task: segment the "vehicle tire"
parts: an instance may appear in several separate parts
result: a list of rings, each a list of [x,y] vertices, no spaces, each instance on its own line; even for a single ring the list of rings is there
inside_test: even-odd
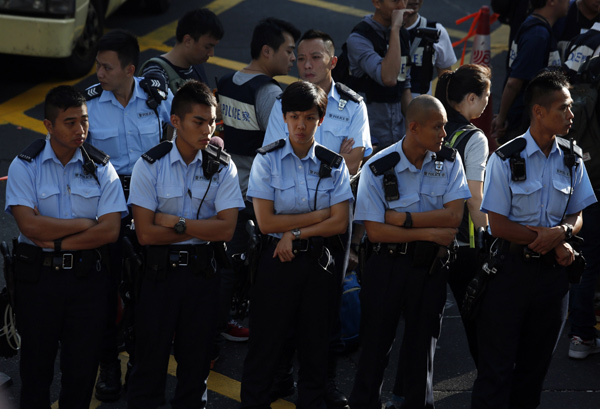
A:
[[[86,22],[82,33],[76,43],[71,56],[60,60],[59,64],[61,68],[60,75],[69,78],[78,78],[87,75],[94,64],[97,52],[97,45],[100,38],[103,34],[104,16],[104,10],[100,0],[90,0]]]

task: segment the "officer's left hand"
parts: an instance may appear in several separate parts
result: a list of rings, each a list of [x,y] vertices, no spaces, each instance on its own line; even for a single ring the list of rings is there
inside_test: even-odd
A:
[[[566,267],[573,263],[575,257],[573,249],[570,244],[563,241],[562,243],[555,247],[555,258],[557,263],[562,266]]]
[[[529,229],[537,233],[537,238],[527,246],[532,250],[543,255],[551,251],[557,246],[564,240],[564,230],[559,227],[551,228],[536,226],[525,226]]]
[[[344,138],[340,147],[340,149],[339,153],[342,154],[347,154],[351,153],[352,150],[355,142],[353,138]]]
[[[285,232],[280,240],[277,245],[272,258],[279,257],[280,262],[287,262],[291,261],[294,257],[292,246],[292,242],[294,238],[293,234],[290,232]]]

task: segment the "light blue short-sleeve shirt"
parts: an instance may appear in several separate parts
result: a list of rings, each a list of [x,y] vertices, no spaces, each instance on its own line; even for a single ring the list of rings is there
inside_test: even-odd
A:
[[[140,157],[135,166],[130,185],[130,193],[128,203],[142,207],[152,211],[183,217],[187,219],[207,219],[213,217],[220,211],[233,208],[240,210],[244,208],[244,204],[239,186],[236,166],[231,160],[228,166],[221,164],[218,172],[214,174],[210,180],[205,177],[202,165],[202,151],[198,151],[197,155],[189,165],[186,164],[178,150],[176,145],[173,141],[173,146],[169,153],[152,164]],[[194,238],[187,241],[175,244],[199,244],[205,242],[199,239]]]
[[[519,155],[525,159],[526,175],[526,181],[513,181],[511,177],[510,161],[501,159],[497,154],[492,155],[487,165],[481,209],[484,213],[493,212],[506,216],[512,221],[525,225],[548,227],[557,226],[561,222],[563,214],[573,214],[596,202],[596,198],[583,163],[579,157],[577,161],[578,165],[573,173],[564,163],[564,152],[555,140],[550,153],[547,158],[540,149],[528,130],[522,137],[527,141],[526,147]],[[572,195],[569,201],[569,193],[573,185]]]
[[[142,154],[159,143],[163,124],[170,124],[170,112],[173,95],[169,89],[167,99],[159,104],[156,113],[147,106],[148,95],[141,87],[139,83],[143,78],[134,77],[135,84],[132,97],[124,108],[111,91],[103,91],[100,96],[87,101],[89,120],[89,142],[110,156],[110,160],[119,175],[131,175],[133,167]]]
[[[434,153],[427,152],[421,168],[417,169],[406,157],[402,149],[403,140],[381,151],[371,158],[362,169],[359,183],[354,220],[359,221],[370,221],[385,223],[385,211],[391,209],[401,212],[424,212],[443,208],[444,204],[460,199],[467,199],[471,197],[460,156],[457,154],[454,162],[448,161],[436,162]],[[400,160],[394,168],[398,183],[399,199],[388,202],[385,198],[383,183],[383,175],[374,175],[369,167],[369,164],[393,152],[399,152]]]
[[[353,200],[349,179],[349,173],[344,160],[338,168],[332,168],[331,176],[320,178],[319,174],[320,162],[315,153],[316,142],[311,147],[308,153],[303,159],[299,159],[294,153],[288,138],[282,148],[263,154],[257,154],[251,169],[247,198],[257,198],[273,201],[275,214],[301,214],[330,207],[341,202]],[[272,236],[281,237],[283,233],[279,233]]]
[[[12,162],[9,169],[6,191],[5,211],[11,214],[11,206],[24,206],[32,208],[37,208],[41,215],[61,219],[67,219],[86,218],[94,220],[106,214],[117,212],[123,217],[127,215],[127,208],[120,181],[114,167],[109,163],[104,166],[97,166],[96,173],[98,181],[90,174],[86,174],[83,169],[84,160],[79,148],[73,157],[65,166],[59,161],[51,146],[50,141],[46,140],[44,149],[30,162],[17,157]],[[36,245],[21,233],[18,241]]]

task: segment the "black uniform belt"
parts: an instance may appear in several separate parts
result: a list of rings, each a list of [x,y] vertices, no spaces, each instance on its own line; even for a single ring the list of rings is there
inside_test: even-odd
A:
[[[401,256],[407,256],[412,257],[414,254],[416,246],[415,242],[399,243],[379,243],[373,243],[373,250],[376,254],[380,255]]]
[[[331,237],[326,238],[320,237],[312,237],[308,239],[295,239],[292,243],[294,253],[301,252],[308,252],[312,248],[317,247],[321,247],[325,246],[332,252],[344,251],[344,247],[339,236],[336,235]],[[265,242],[267,245],[271,244],[275,245],[281,240],[273,236],[265,236]]]
[[[499,243],[499,250],[504,253],[514,254],[519,256],[526,262],[540,262],[545,265],[550,266],[556,265],[556,263],[553,251],[549,252],[544,255],[533,251],[526,245],[519,244],[508,241],[502,239]]]
[[[83,250],[81,251],[44,253],[44,256],[42,260],[42,265],[45,267],[50,267],[56,270],[70,270],[77,267],[90,265],[90,263],[100,260],[100,253],[96,250]]]
[[[163,252],[166,252],[168,260],[166,262],[171,268],[182,267],[187,267],[194,263],[194,260],[203,259],[208,257],[213,258],[213,253],[209,243],[201,243],[203,244],[166,246],[148,246],[145,248],[146,254],[155,254]]]
[[[130,175],[118,175],[121,182],[122,188],[124,192],[128,192],[130,187],[130,183],[131,177]]]

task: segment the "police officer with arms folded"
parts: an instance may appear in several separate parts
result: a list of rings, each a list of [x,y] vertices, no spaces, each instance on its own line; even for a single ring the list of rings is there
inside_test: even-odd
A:
[[[481,302],[476,323],[479,355],[478,360],[478,374],[473,387],[472,408],[534,408],[539,405],[542,385],[556,344],[565,320],[569,282],[565,268],[574,262],[574,251],[567,241],[582,228],[581,210],[597,201],[581,158],[581,149],[556,135],[567,135],[574,116],[570,109],[572,102],[566,77],[560,71],[545,71],[533,78],[525,92],[525,102],[530,118],[530,127],[525,134],[502,146],[490,157],[485,177],[482,210],[488,214],[491,232],[498,239],[492,246],[497,271],[489,281]]]
[[[129,190],[130,176],[135,163],[143,153],[159,143],[164,137],[165,125],[169,123],[169,111],[173,95],[159,79],[141,78],[134,76],[139,60],[139,47],[137,39],[134,35],[122,30],[114,30],[104,35],[99,41],[96,62],[96,71],[99,83],[89,88],[85,92],[89,108],[90,142],[107,153],[121,180],[127,200]],[[113,401],[119,398],[121,390],[121,368],[118,356],[117,328],[116,324],[118,299],[117,294],[118,285],[121,280],[122,246],[116,244],[111,247],[111,293],[108,300],[109,313],[113,318],[109,321],[102,349],[100,365],[100,373],[96,384],[95,397],[102,401]],[[121,230],[122,236],[130,232],[131,216],[123,219]],[[135,360],[129,345],[130,355],[129,365]]]
[[[176,131],[175,142],[165,141],[144,154],[134,167],[129,202],[132,206],[138,240],[144,247],[144,268],[139,298],[135,309],[136,357],[128,388],[128,409],[152,409],[160,406],[163,399],[172,342],[178,366],[177,375],[178,383],[171,404],[173,408],[202,408],[206,406],[207,392],[206,385],[210,364],[210,351],[214,337],[219,291],[219,282],[211,241],[226,241],[232,238],[239,209],[244,208],[235,165],[227,154],[209,143],[216,126],[216,100],[206,85],[192,79],[181,87],[173,101],[171,121]]]
[[[446,112],[441,103],[431,96],[423,95],[413,99],[407,110],[407,134],[401,141],[378,153],[367,162],[361,172],[354,220],[364,222],[372,250],[362,277],[362,349],[354,385],[350,398],[350,408],[381,408],[380,394],[384,373],[400,316],[404,315],[405,329],[402,345],[410,354],[406,359],[402,373],[405,401],[403,407],[418,408],[433,408],[433,363],[435,347],[440,334],[441,318],[446,299],[447,272],[443,265],[449,260],[450,252],[447,247],[452,244],[462,219],[464,202],[470,195],[461,160],[454,149],[443,147],[445,134]]]
[[[50,408],[49,392],[53,377],[56,355],[60,344],[61,389],[59,403],[61,408],[85,408],[89,407],[97,371],[102,335],[108,319],[106,305],[109,276],[107,270],[109,260],[106,244],[117,241],[121,216],[126,214],[126,205],[117,174],[104,153],[85,143],[89,124],[85,97],[70,86],[61,86],[51,90],[46,97],[44,125],[48,131],[49,138],[35,141],[14,160],[9,169],[6,196],[6,211],[14,216],[21,232],[15,250],[16,313],[18,317],[18,330],[22,338],[20,356],[21,391],[20,406],[24,408]]]
[[[338,238],[347,229],[349,204],[352,199],[348,171],[342,157],[315,142],[314,135],[326,114],[327,96],[320,87],[305,81],[299,81],[288,86],[282,95],[282,112],[289,130],[289,138],[279,140],[260,149],[252,167],[247,196],[252,198],[260,231],[265,235],[256,278],[251,295],[249,350],[244,363],[241,391],[242,408],[270,408],[269,392],[284,345],[290,332],[295,332],[298,351],[299,370],[297,407],[302,408],[323,408],[325,395],[330,318],[327,312],[329,308],[331,282],[334,278],[331,254]]]

